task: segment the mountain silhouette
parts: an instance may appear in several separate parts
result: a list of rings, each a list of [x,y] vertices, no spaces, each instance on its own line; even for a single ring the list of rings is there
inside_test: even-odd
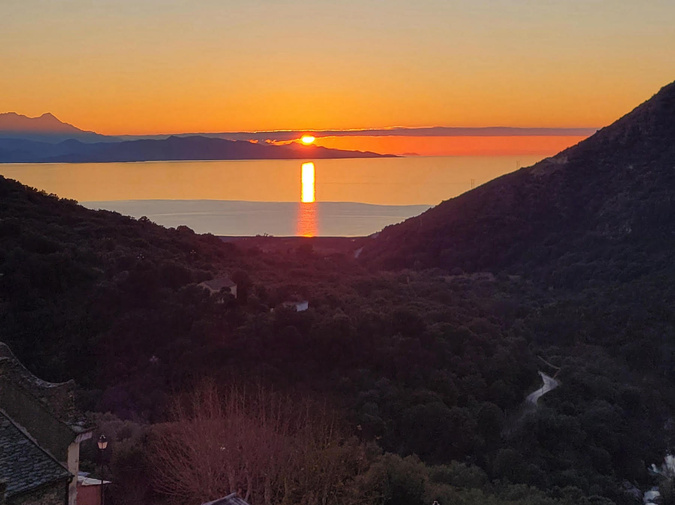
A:
[[[0,139],[17,139],[56,143],[69,139],[77,139],[84,142],[92,142],[116,139],[98,134],[94,132],[82,130],[70,124],[62,122],[49,112],[33,118],[11,112],[7,113],[0,113]]]
[[[299,144],[273,145],[242,141],[234,141],[198,136],[186,137],[173,136],[162,140],[136,140],[130,141],[85,143],[73,138],[56,144],[18,139],[0,139],[0,162],[11,163],[69,162],[73,163],[88,162],[128,162],[178,160],[225,160],[248,159],[311,159],[334,158],[364,158],[385,156],[371,152],[353,151],[330,149],[311,145],[307,146]]]
[[[132,139],[123,139],[82,130],[70,124],[62,122],[49,112],[33,118],[12,112],[0,113],[0,163],[83,162],[124,162],[147,161],[251,159],[358,158],[389,156],[366,151],[348,151],[294,143],[282,145],[276,145],[245,140],[229,140],[203,135],[175,135],[167,137]]]
[[[446,201],[419,216],[386,228],[366,245],[360,256],[365,261],[394,269],[407,267],[455,269],[465,271],[508,269],[525,272],[539,271],[550,279],[562,271],[579,278],[617,275],[621,268],[644,269],[645,264],[656,269],[672,256],[675,234],[675,83],[670,83],[653,97],[619,120],[580,143],[534,165],[503,176],[455,198]]]

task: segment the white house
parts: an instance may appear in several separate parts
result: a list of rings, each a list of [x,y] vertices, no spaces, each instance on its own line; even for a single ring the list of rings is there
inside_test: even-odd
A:
[[[287,301],[282,303],[281,306],[287,308],[291,308],[295,310],[297,312],[301,312],[307,310],[309,307],[309,303],[306,299],[302,301]]]
[[[231,293],[236,299],[237,295],[237,285],[228,277],[224,276],[220,276],[210,280],[202,282],[198,286],[202,287],[209,291],[211,295],[218,294],[224,291]]]

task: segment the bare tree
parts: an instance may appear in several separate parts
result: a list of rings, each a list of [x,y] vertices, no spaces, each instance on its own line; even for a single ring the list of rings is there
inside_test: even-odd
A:
[[[155,489],[181,503],[198,503],[237,491],[253,505],[291,504],[306,505],[340,503],[349,480],[362,471],[365,460],[362,447],[354,441],[346,441],[341,436],[336,417],[329,409],[307,399],[293,399],[260,386],[253,388],[230,387],[223,393],[212,383],[205,383],[188,396],[176,399],[173,412],[174,421],[157,427],[150,447]]]

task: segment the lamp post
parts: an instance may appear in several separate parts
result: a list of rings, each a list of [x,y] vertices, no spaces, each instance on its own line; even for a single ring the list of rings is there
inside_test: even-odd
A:
[[[104,490],[103,469],[103,462],[104,464],[103,456],[104,452],[107,447],[108,442],[106,437],[102,434],[99,438],[97,443],[99,451],[100,463],[101,490],[100,499],[100,505],[104,505]]]

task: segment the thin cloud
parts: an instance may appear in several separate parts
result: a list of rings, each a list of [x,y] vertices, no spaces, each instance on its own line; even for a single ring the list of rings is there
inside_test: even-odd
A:
[[[298,139],[304,134],[310,133],[317,138],[328,137],[362,137],[385,136],[425,137],[460,137],[464,136],[483,137],[559,136],[589,136],[596,132],[597,128],[569,128],[509,127],[424,127],[420,128],[394,127],[395,128],[339,130],[296,130],[245,132],[226,132],[202,134],[233,140],[250,140],[267,141],[272,143],[293,141]]]

